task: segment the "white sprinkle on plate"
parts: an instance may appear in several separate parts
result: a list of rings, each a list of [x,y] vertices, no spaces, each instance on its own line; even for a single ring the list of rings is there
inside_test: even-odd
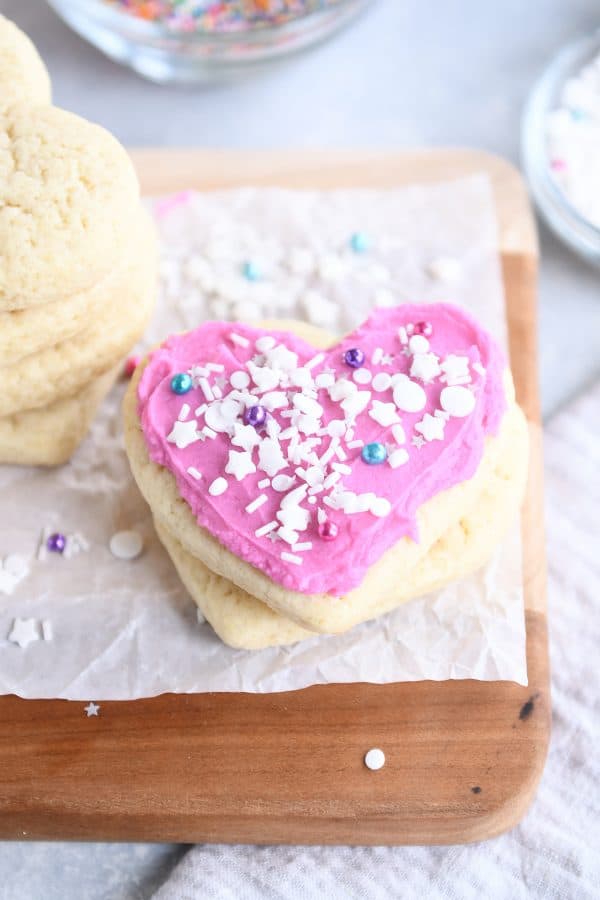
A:
[[[385,763],[385,754],[380,748],[372,748],[365,754],[364,761],[365,766],[372,771],[376,771],[382,768]]]
[[[117,558],[123,560],[132,560],[136,558],[141,554],[144,544],[142,537],[139,532],[132,530],[123,530],[112,535],[109,542],[109,547],[112,554]]]

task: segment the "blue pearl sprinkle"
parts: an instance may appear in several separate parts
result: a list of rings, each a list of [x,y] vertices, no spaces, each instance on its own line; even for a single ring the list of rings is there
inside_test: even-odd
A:
[[[172,377],[170,385],[173,392],[180,395],[185,394],[190,391],[193,385],[192,378],[188,373],[177,373]]]
[[[242,269],[244,277],[249,281],[254,282],[260,280],[262,276],[261,270],[257,264],[251,261],[246,261],[243,265],[243,269]]]
[[[367,444],[362,448],[361,455],[364,462],[370,465],[380,464],[386,461],[387,457],[387,451],[384,445],[379,442],[374,442]]]
[[[369,249],[370,243],[368,236],[363,232],[356,232],[351,235],[350,244],[351,249],[356,253],[364,253]]]

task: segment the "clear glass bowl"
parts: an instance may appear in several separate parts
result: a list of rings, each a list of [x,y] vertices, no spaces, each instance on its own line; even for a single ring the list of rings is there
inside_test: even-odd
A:
[[[216,81],[233,78],[323,40],[353,19],[360,11],[373,4],[375,0],[330,0],[320,8],[300,14],[281,24],[262,24],[244,31],[201,30],[188,32],[176,30],[159,21],[144,20],[102,0],[46,0],[68,25],[114,60],[126,64],[149,79],[162,83],[192,83]]]
[[[527,102],[522,125],[522,157],[524,169],[536,205],[542,217],[561,240],[586,259],[600,266],[600,229],[581,214],[565,194],[551,173],[549,148],[547,138],[547,116],[560,105],[560,97],[564,84],[600,53],[600,29],[592,34],[564,48],[551,62],[535,85]]]

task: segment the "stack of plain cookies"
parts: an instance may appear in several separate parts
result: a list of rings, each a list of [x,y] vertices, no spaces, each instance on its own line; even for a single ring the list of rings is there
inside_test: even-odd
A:
[[[43,64],[29,39],[0,15],[0,379],[0,462],[53,465],[65,462],[83,439],[98,407],[120,370],[123,358],[141,336],[154,305],[157,263],[157,243],[153,223],[141,204],[137,179],[128,155],[118,142],[104,129],[50,104],[50,81]]]

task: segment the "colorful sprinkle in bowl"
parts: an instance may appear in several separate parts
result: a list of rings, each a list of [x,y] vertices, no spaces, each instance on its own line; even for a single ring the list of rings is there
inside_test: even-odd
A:
[[[46,0],[69,26],[111,58],[132,68],[144,76],[159,83],[198,83],[228,80],[322,41],[351,21],[375,0],[209,0],[71,0]]]
[[[560,239],[582,257],[600,266],[600,224],[589,219],[569,195],[566,185],[565,159],[553,152],[556,141],[551,131],[557,110],[565,108],[565,86],[600,54],[600,30],[562,49],[551,62],[534,86],[527,103],[522,124],[522,162],[532,195],[541,216]],[[577,123],[577,109],[572,109],[573,119]],[[599,192],[598,201],[600,205],[600,186],[594,185]]]

